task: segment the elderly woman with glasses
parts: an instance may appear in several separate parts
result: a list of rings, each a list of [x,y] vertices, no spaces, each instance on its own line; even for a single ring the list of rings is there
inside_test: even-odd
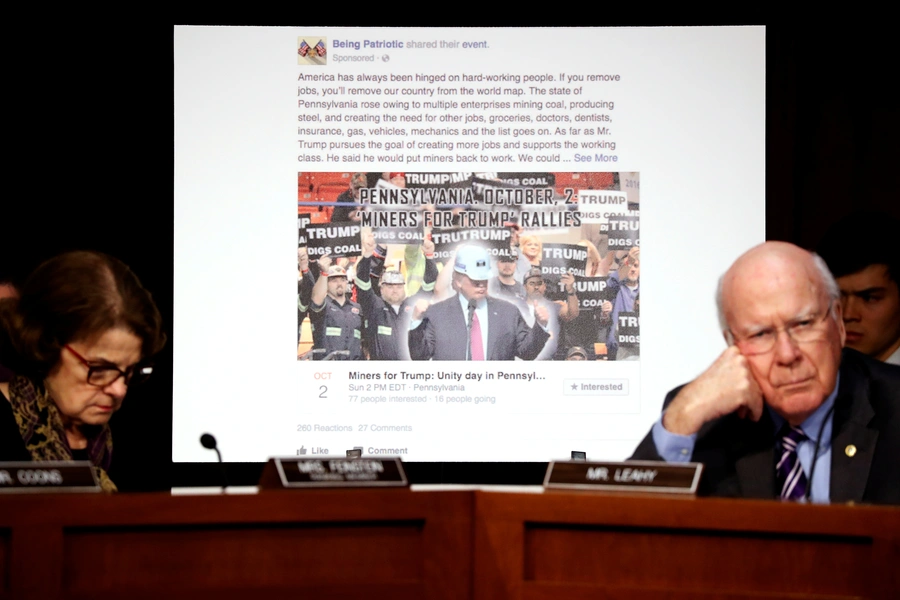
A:
[[[0,300],[0,361],[16,374],[9,382],[0,383],[0,460],[90,460],[105,491],[117,490],[107,474],[112,458],[112,440],[108,424],[113,413],[121,407],[128,389],[153,373],[149,361],[165,344],[160,315],[150,295],[127,266],[115,258],[95,252],[70,252],[48,260],[36,269],[22,287],[20,297]]]

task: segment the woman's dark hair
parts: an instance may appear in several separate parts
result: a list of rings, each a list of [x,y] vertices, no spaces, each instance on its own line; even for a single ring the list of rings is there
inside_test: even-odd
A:
[[[113,328],[124,328],[142,340],[142,361],[161,351],[166,341],[159,312],[151,296],[128,266],[116,258],[98,252],[78,251],[59,255],[41,264],[26,280],[21,289],[19,298],[0,300],[0,362],[20,374],[41,379],[45,377],[58,361],[62,347],[70,342],[84,340]]]

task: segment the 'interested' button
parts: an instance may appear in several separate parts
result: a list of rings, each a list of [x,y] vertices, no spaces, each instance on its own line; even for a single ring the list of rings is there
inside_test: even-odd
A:
[[[626,379],[564,379],[564,395],[593,396],[616,396],[629,394],[629,381]]]

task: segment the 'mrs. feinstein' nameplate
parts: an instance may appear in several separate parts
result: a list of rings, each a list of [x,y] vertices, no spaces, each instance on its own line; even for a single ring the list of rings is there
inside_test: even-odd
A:
[[[543,486],[552,489],[578,489],[695,494],[703,468],[701,463],[674,464],[664,462],[644,461],[614,462],[550,461]]]
[[[73,492],[100,492],[101,488],[89,461],[43,461],[29,462],[0,462],[0,493],[50,493]]]
[[[409,486],[400,458],[349,458],[335,456],[327,457],[317,458],[270,458],[264,470],[259,484],[262,489],[272,489],[332,487],[398,487]]]

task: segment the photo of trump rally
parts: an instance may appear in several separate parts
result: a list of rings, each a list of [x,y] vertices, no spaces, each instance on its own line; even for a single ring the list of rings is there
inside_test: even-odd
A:
[[[594,361],[638,360],[640,356],[640,180],[638,172],[480,172],[299,172],[298,177],[298,215],[297,360],[454,360],[465,361],[556,360]]]

